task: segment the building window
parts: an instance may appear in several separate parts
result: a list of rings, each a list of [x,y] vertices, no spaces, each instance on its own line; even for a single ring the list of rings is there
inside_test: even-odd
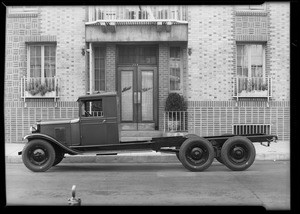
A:
[[[29,62],[28,61],[29,67],[29,77],[32,78],[37,78],[44,79],[50,77],[54,77],[56,72],[56,49],[55,45],[29,45],[28,48],[28,52],[29,52],[28,56]]]
[[[268,96],[269,85],[269,81],[265,71],[265,45],[261,44],[237,44],[237,92],[240,97],[246,96],[253,97],[261,97]]]
[[[95,91],[105,91],[105,84],[106,86],[105,77],[105,47],[95,47],[94,54],[94,62],[95,64],[94,68],[95,76]]]
[[[180,93],[182,89],[182,70],[181,55],[181,51],[180,47],[170,47],[170,52],[169,69],[170,88],[170,92],[175,92]]]

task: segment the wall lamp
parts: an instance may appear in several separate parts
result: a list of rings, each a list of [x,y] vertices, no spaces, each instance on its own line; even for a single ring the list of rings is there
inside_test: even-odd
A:
[[[82,56],[85,56],[85,48],[82,48],[81,51]]]
[[[188,48],[188,55],[191,56],[192,52],[192,48]]]

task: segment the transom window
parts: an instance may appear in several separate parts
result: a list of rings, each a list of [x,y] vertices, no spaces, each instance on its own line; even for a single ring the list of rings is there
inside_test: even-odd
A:
[[[170,92],[178,92],[180,93],[182,89],[182,66],[181,55],[181,51],[180,47],[170,47],[169,70],[170,90]]]
[[[152,65],[156,65],[157,63],[157,47],[155,46],[148,46],[150,45],[144,46],[138,46],[120,45],[118,49],[118,63],[121,64],[133,64]]]

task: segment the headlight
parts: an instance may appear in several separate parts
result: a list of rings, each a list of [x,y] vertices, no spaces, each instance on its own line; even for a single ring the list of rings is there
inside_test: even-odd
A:
[[[30,127],[30,132],[32,133],[37,132],[38,128],[37,129],[37,124],[34,125]]]

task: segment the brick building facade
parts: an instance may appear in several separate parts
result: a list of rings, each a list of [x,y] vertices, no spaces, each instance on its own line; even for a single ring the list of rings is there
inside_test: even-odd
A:
[[[120,96],[122,124],[124,129],[144,128],[153,130],[166,131],[165,110],[165,102],[170,91],[182,94],[187,102],[187,125],[183,131],[203,135],[216,135],[227,133],[258,132],[262,130],[279,136],[279,140],[289,140],[290,130],[290,75],[290,37],[290,3],[268,2],[262,5],[250,6],[215,5],[211,6],[132,6],[128,7],[72,6],[8,7],[6,22],[5,83],[5,142],[9,143],[22,142],[22,137],[29,132],[29,127],[39,119],[66,118],[78,117],[77,100],[78,96],[99,91],[116,91]],[[46,85],[48,90],[44,95],[36,90],[35,84]],[[135,93],[141,98],[139,110],[135,106]],[[130,102],[124,93],[129,94]]]

